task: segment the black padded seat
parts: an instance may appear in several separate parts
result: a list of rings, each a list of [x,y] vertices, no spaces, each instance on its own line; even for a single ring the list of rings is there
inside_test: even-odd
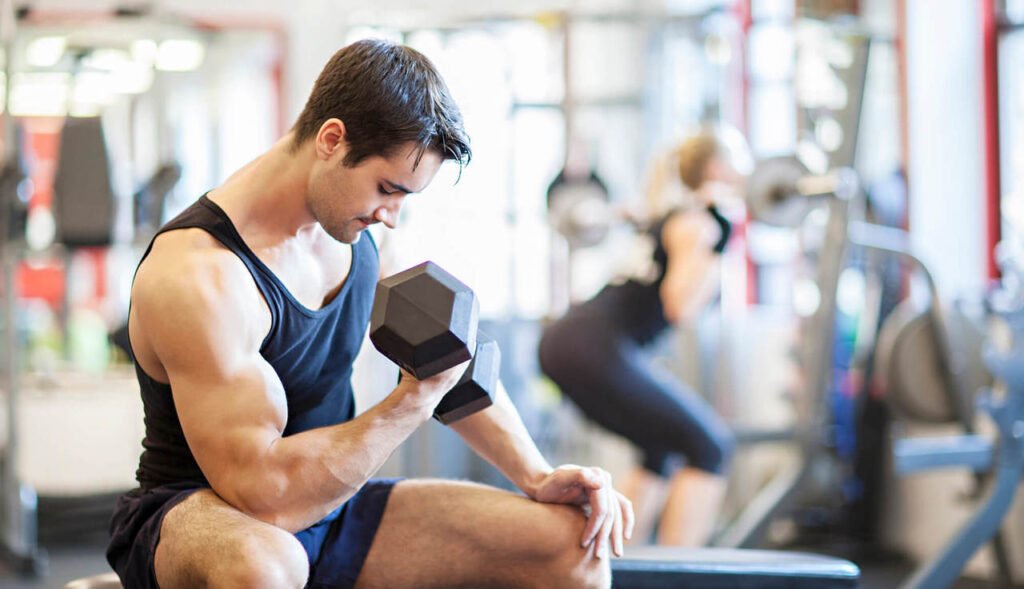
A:
[[[843,559],[807,553],[738,549],[685,549],[666,547],[629,547],[624,557],[612,561],[613,589],[852,589],[858,586],[860,570],[857,566]],[[73,581],[63,589],[121,589],[115,573],[106,574]]]
[[[849,589],[858,587],[860,571],[856,565],[844,559],[800,552],[714,548],[691,549],[652,546],[648,547],[627,547],[624,557],[612,561],[613,589],[659,589],[663,588],[710,589],[783,589]]]

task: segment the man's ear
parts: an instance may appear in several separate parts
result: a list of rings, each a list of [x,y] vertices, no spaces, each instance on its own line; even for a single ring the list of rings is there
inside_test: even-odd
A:
[[[337,118],[330,118],[322,124],[315,138],[316,150],[318,157],[325,160],[334,157],[340,150],[342,157],[348,152],[347,137],[347,131],[343,121]]]

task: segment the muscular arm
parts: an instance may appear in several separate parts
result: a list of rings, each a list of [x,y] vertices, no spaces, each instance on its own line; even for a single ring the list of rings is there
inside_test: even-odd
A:
[[[407,379],[376,407],[344,424],[281,437],[288,419],[285,392],[275,372],[258,351],[267,324],[258,320],[266,310],[245,269],[230,253],[215,250],[180,253],[173,263],[155,250],[137,276],[133,292],[134,331],[143,335],[171,384],[175,405],[188,445],[215,492],[230,504],[246,514],[293,532],[315,523],[354,494],[413,430],[429,417],[432,408],[459,375],[454,369],[425,382]]]
[[[660,289],[660,296],[666,318],[672,324],[692,320],[708,302],[717,290],[719,279],[719,267],[718,260],[711,250],[711,244],[716,237],[703,218],[694,214],[676,214],[667,221],[662,231],[662,241],[668,255],[668,264]]]
[[[536,487],[553,469],[539,451],[525,427],[518,412],[499,381],[493,405],[484,410],[456,422],[450,425],[477,454],[493,465],[521,490],[531,497],[535,496]]]

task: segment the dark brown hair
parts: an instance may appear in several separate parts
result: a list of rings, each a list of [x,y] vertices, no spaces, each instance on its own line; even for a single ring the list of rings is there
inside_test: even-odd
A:
[[[390,157],[402,146],[411,142],[418,145],[417,163],[427,149],[434,150],[445,160],[455,160],[462,166],[470,161],[471,153],[461,114],[445,83],[431,62],[421,53],[411,48],[381,39],[364,39],[351,44],[337,51],[322,70],[306,103],[293,128],[295,150],[317,134],[322,124],[330,118],[338,118],[344,123],[349,151],[342,163],[351,168],[370,156]]]

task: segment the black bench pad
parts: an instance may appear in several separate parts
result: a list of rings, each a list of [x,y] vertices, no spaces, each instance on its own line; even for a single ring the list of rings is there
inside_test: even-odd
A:
[[[860,571],[852,562],[838,558],[814,554],[796,552],[716,548],[690,549],[651,546],[647,547],[627,547],[624,557],[612,560],[613,589],[659,589],[663,588],[708,589],[776,589],[852,589],[858,586]]]

